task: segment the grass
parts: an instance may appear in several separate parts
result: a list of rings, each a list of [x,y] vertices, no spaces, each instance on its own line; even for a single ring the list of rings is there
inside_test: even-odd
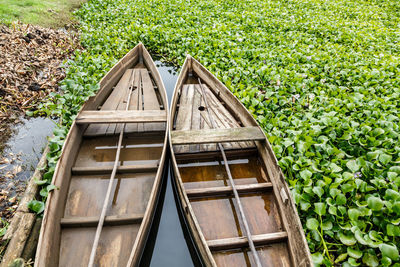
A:
[[[0,22],[7,24],[9,24],[15,21],[20,21],[27,24],[33,24],[48,27],[57,28],[74,22],[71,12],[82,4],[85,0],[12,0],[0,0]]]

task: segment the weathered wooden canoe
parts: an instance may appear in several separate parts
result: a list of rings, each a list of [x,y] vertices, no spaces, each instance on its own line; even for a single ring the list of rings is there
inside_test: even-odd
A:
[[[86,102],[72,126],[64,144],[61,156],[55,171],[53,182],[59,189],[50,193],[46,206],[35,262],[35,266],[137,266],[139,262],[148,234],[158,198],[167,146],[168,104],[165,88],[155,65],[145,47],[141,43],[133,49],[110,70],[101,81],[98,93]]]
[[[312,266],[312,260],[298,215],[287,185],[269,143],[260,127],[252,116],[232,93],[215,77],[194,59],[187,56],[176,85],[171,108],[170,141],[172,149],[172,159],[178,192],[188,224],[206,266]]]

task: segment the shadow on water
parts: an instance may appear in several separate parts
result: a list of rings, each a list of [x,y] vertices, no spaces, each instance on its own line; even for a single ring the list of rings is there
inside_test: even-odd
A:
[[[170,168],[170,157],[168,152],[168,156],[166,160],[162,187],[158,205],[149,236],[141,262],[140,266],[151,266],[155,267],[162,266],[202,266],[196,251],[183,215],[178,197],[176,194],[175,180],[174,180],[172,168]],[[164,83],[168,97],[170,103],[178,73],[176,69],[163,63],[156,61],[157,66]]]

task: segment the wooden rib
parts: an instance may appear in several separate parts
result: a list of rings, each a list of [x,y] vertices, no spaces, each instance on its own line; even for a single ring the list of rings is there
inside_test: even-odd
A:
[[[106,174],[112,172],[113,168],[113,166],[95,166],[91,167],[73,167],[72,170],[72,174],[75,175],[85,175]],[[117,169],[117,173],[128,173],[149,172],[158,170],[158,162],[154,164],[128,165],[118,166]]]
[[[229,195],[233,194],[233,190],[232,186],[220,186],[218,187],[201,188],[189,189],[185,190],[187,195],[189,198],[200,197],[216,196],[223,195]],[[272,184],[268,182],[266,183],[253,184],[241,185],[236,185],[236,189],[238,193],[260,192],[272,189]]]
[[[165,122],[167,118],[167,114],[165,110],[132,110],[126,111],[114,110],[109,111],[82,111],[76,119],[76,124],[92,124],[115,123],[125,123],[144,122],[142,123],[151,122]]]
[[[190,144],[213,143],[229,142],[246,141],[253,140],[257,141],[261,141],[265,140],[265,137],[261,131],[259,127],[242,127],[238,128],[232,128],[216,129],[216,128],[208,130],[199,130],[177,131],[171,131],[171,140],[173,145],[184,144]]]
[[[234,249],[238,248],[247,247],[248,241],[246,237],[237,237],[233,238],[229,238],[212,240],[207,241],[207,245],[208,245],[211,251],[225,250],[230,249]],[[252,239],[255,245],[260,246],[270,244],[275,242],[279,242],[287,240],[288,236],[287,232],[277,232],[275,233],[262,234],[256,235],[252,235]]]
[[[60,222],[62,227],[66,228],[79,227],[92,227],[97,226],[97,225],[99,221],[99,217],[92,216],[94,217],[76,217],[62,218]],[[106,216],[104,221],[104,225],[106,226],[113,225],[123,225],[130,224],[141,223],[141,222],[143,218],[143,214],[128,214],[126,215],[116,215]]]
[[[223,147],[221,143],[218,143],[219,150],[220,150],[223,158],[225,169],[227,173],[233,192],[239,211],[244,227],[244,233],[247,238],[247,242],[249,246],[255,261],[257,267],[261,267],[262,265],[257,251],[256,251],[250,230],[246,216],[245,216],[242,204],[233,179],[225,152]],[[202,90],[204,99],[208,113],[209,118],[213,128],[217,127],[216,126],[215,122],[209,110],[209,107],[206,95],[205,95],[200,78],[198,78],[198,81]]]

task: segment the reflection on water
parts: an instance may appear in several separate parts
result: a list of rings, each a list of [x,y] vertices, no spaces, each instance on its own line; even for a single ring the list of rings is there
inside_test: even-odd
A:
[[[12,212],[17,206],[17,199],[22,196],[26,186],[26,182],[32,175],[41,156],[44,147],[47,141],[46,137],[51,134],[54,124],[50,119],[42,118],[33,118],[27,119],[21,118],[21,123],[14,125],[13,131],[14,135],[6,142],[4,151],[0,156],[0,216],[6,220],[14,213]]]
[[[140,266],[172,266],[177,267],[182,266],[186,267],[195,266],[199,266],[198,257],[192,247],[192,242],[187,228],[184,224],[184,220],[181,216],[178,200],[174,195],[172,170],[169,169],[169,160],[166,160],[167,171],[164,174],[164,182],[157,211],[153,223],[148,242],[147,243]],[[177,76],[176,70],[172,67],[157,61],[156,64],[164,83],[167,92],[169,103],[171,100]]]

